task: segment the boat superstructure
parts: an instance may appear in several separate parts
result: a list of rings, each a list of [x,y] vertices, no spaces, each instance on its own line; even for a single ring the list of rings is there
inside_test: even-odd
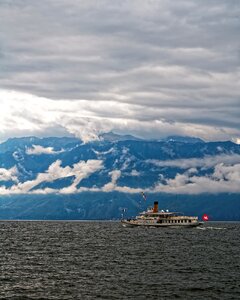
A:
[[[130,219],[125,219],[121,220],[123,226],[128,227],[140,226],[159,227],[194,227],[198,226],[202,224],[202,222],[199,222],[198,217],[194,216],[186,216],[176,212],[163,211],[163,210],[159,211],[158,208],[158,203],[156,200],[154,203],[154,207],[145,211],[141,212],[136,218]]]

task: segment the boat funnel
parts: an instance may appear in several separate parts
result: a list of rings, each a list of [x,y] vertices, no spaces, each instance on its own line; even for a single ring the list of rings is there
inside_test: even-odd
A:
[[[156,201],[154,202],[153,213],[157,213],[158,211],[158,201]]]

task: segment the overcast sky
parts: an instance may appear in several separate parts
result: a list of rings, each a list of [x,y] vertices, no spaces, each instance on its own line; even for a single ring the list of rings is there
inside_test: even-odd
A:
[[[147,138],[159,138],[174,134],[195,136],[208,140],[240,140],[240,0],[234,0],[115,0],[40,0],[0,0],[0,141],[9,137],[31,135],[44,136],[73,134],[87,141],[96,138],[99,133],[112,130],[119,133],[128,133]]]

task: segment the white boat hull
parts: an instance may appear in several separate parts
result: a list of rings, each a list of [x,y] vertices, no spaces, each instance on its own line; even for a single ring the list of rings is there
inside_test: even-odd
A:
[[[123,227],[159,227],[166,228],[164,227],[178,228],[180,227],[185,228],[201,226],[203,224],[202,222],[186,223],[152,223],[138,222],[130,220],[121,220]]]

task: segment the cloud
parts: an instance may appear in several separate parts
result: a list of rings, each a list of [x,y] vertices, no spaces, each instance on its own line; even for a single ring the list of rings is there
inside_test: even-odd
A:
[[[100,160],[89,160],[86,162],[81,162],[77,164],[74,165],[73,169],[73,173],[75,176],[75,178],[73,182],[69,187],[64,188],[59,192],[64,193],[71,193],[78,192],[77,186],[81,181],[83,179],[89,177],[89,176],[97,171],[101,170],[103,167],[102,161]]]
[[[111,182],[108,183],[103,186],[101,190],[105,192],[110,192],[116,190],[117,185],[117,181],[121,176],[121,171],[119,170],[113,170],[115,171],[111,171],[109,174],[111,177]]]
[[[115,101],[105,101],[101,100],[97,101],[77,100],[73,101],[69,100],[61,100],[55,101],[50,99],[34,96],[29,94],[10,91],[0,91],[1,110],[0,113],[0,132],[3,139],[12,136],[24,136],[28,135],[47,136],[56,134],[59,135],[74,135],[85,142],[99,139],[99,134],[113,130],[121,133],[128,132],[147,138],[156,138],[173,134],[196,136],[206,139],[230,139],[234,136],[240,135],[239,130],[234,128],[209,126],[205,124],[186,123],[181,116],[178,122],[175,115],[176,121],[172,122],[164,119],[164,112],[162,108],[158,107],[146,107],[145,104],[123,103]],[[169,115],[169,108],[166,109]]]
[[[187,172],[183,174],[177,174],[174,179],[166,179],[166,184],[157,184],[152,192],[162,192],[178,194],[192,194],[211,193],[215,194],[222,193],[240,193],[240,163],[232,166],[227,166],[223,164],[219,164],[215,166],[213,174],[206,176],[198,176],[190,174]]]
[[[203,158],[194,158],[186,159],[168,160],[164,161],[156,160],[148,160],[148,162],[160,167],[178,167],[182,169],[197,168],[197,167],[202,168],[210,168],[215,166],[220,163],[226,164],[228,165],[240,163],[240,155],[238,154],[233,154],[229,155],[225,154],[220,154],[222,155],[210,156],[206,156]]]
[[[57,160],[49,166],[48,170],[44,173],[39,173],[36,178],[36,179],[23,182],[13,186],[9,189],[4,189],[0,191],[5,194],[8,192],[9,194],[30,193],[55,193],[59,192],[64,193],[73,193],[77,191],[77,187],[76,187],[83,178],[86,178],[93,173],[103,168],[102,161],[100,160],[95,160],[81,161],[73,165],[73,167],[68,166],[64,167],[61,166],[61,161]],[[72,183],[69,187],[60,190],[52,189],[37,189],[33,190],[33,188],[38,186],[40,183],[47,182],[52,182],[60,178],[70,177],[68,176],[74,176],[74,179]]]
[[[43,147],[39,145],[32,145],[32,148],[27,148],[25,152],[26,152],[26,154],[30,155],[34,155],[49,154],[49,155],[54,154],[60,153],[64,151],[65,150],[56,151],[55,152],[53,147]]]
[[[18,171],[18,170],[16,166],[13,167],[9,169],[1,168],[0,169],[0,181],[11,181],[18,182],[18,177],[17,179]]]
[[[114,170],[113,172],[109,173],[112,177],[111,181],[103,187],[98,189],[94,188],[84,189],[86,191],[101,192],[99,191],[109,192],[116,191],[124,193],[138,193],[142,192],[151,193],[161,193],[184,194],[197,194],[208,193],[212,194],[225,193],[240,193],[240,155],[234,155],[221,155],[202,158],[204,159],[195,159],[175,160],[171,165],[171,161],[159,162],[159,166],[175,166],[187,170],[182,174],[176,174],[175,178],[165,178],[161,175],[161,182],[156,182],[154,188],[150,187],[145,189],[137,188],[133,188],[126,186],[118,186],[117,181],[121,175],[121,170]],[[206,175],[198,175],[197,167],[204,168],[213,168],[213,173]],[[140,174],[136,174],[137,177]]]
[[[136,170],[132,170],[130,174],[132,176],[136,176],[136,177],[141,175],[141,173],[140,172]]]
[[[154,164],[161,167],[176,167],[187,170],[182,174],[176,174],[175,179],[164,178],[164,184],[160,183],[156,183],[156,185],[151,192],[161,192],[181,194],[221,193],[240,193],[240,155],[236,154],[227,155],[223,154],[221,155],[211,156],[207,156],[203,158],[181,159],[169,161],[150,161]],[[213,173],[204,176],[198,175],[198,171],[197,168],[206,169],[213,168]]]
[[[117,182],[122,174],[120,170],[114,170],[108,174],[111,176],[111,181],[99,188],[93,187],[88,188],[84,187],[77,188],[81,180],[104,168],[102,160],[95,160],[81,161],[73,165],[73,167],[67,166],[62,168],[60,159],[51,164],[46,172],[38,174],[36,179],[27,181],[22,183],[18,181],[17,176],[18,171],[16,167],[9,169],[0,169],[0,180],[4,181],[13,180],[16,184],[9,188],[2,185],[0,188],[0,195],[13,194],[48,194],[55,193],[68,194],[82,192],[111,192],[116,191],[124,193],[138,193],[142,192],[149,193],[161,193],[184,194],[196,194],[209,193],[213,194],[226,193],[240,193],[240,163],[236,163],[236,157],[231,160],[227,158],[224,163],[217,163],[214,167],[207,160],[206,164],[194,164],[203,167],[203,166],[213,167],[212,173],[205,175],[199,175],[197,169],[192,167],[187,169],[183,174],[178,174],[173,178],[164,178],[162,174],[160,182],[156,182],[154,187],[144,188],[134,188],[127,186],[118,186]],[[59,189],[48,188],[40,189],[35,189],[40,183],[52,182],[60,178],[70,177],[69,176],[75,177],[69,186]],[[133,171],[133,176],[139,176]]]
[[[0,76],[1,94],[0,131],[2,140],[9,137],[32,134],[42,136],[72,134],[86,141],[98,139],[99,133],[111,130],[124,133],[128,132],[143,137],[157,138],[172,134],[197,136],[207,140],[240,139],[239,123],[240,71],[239,65],[240,59],[238,38],[240,6],[238,2],[220,0],[216,1],[180,0],[173,4],[172,0],[156,0],[146,1],[140,5],[138,0],[128,0],[119,2],[108,0],[73,1],[75,0],[9,1],[3,0],[0,4],[0,39],[1,43],[0,52],[1,67]]]
[[[233,138],[233,142],[239,145],[240,143],[240,138]]]

